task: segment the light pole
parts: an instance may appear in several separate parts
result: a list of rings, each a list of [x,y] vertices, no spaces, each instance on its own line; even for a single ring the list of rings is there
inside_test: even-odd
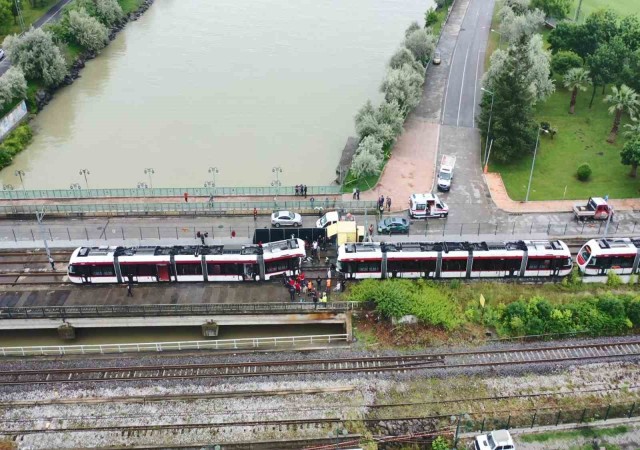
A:
[[[21,28],[21,33],[22,35],[25,31],[25,25],[21,7],[21,0],[14,0],[14,3],[17,14],[17,18],[20,26]]]
[[[489,30],[499,35],[499,44],[498,48],[500,49],[501,48],[502,34],[502,33],[494,29]]]
[[[532,164],[528,186],[526,195],[525,202],[528,202],[530,190],[535,163],[539,141],[540,133],[540,131],[546,131],[539,127],[538,126],[537,132],[537,136],[533,159]]]
[[[138,182],[137,184],[137,188],[140,189],[147,189],[148,187],[147,183],[143,182]]]
[[[578,23],[578,21],[580,13],[583,0],[580,0],[578,6],[575,17],[575,22]]]
[[[148,175],[149,179],[149,185],[151,189],[153,189],[152,176],[155,172],[153,168],[145,168],[144,171],[145,174]]]
[[[24,191],[25,189],[23,178],[25,176],[25,172],[22,170],[15,170],[14,175],[20,178],[21,184]]]
[[[491,99],[490,116],[489,118],[486,139],[484,152],[485,164],[484,163],[485,170],[485,174],[486,172],[486,168],[488,164],[488,157],[487,148],[489,140],[489,135],[491,126],[492,118],[492,112],[494,101],[494,92],[490,91],[487,89],[481,87],[481,90],[491,95]]]
[[[78,183],[73,183],[70,185],[70,189],[73,190],[78,190],[82,189],[80,184]]]
[[[14,186],[10,184],[3,184],[3,190],[7,190],[11,191],[14,190]]]
[[[39,227],[44,244],[47,255],[48,262],[52,262],[52,260],[50,250],[46,238],[43,225],[42,222],[43,217],[44,219],[45,212],[43,208],[42,212],[40,212],[36,211],[36,217]],[[53,262],[52,265],[53,267]]]
[[[279,188],[281,185],[281,181],[279,180],[279,176],[283,171],[281,167],[277,166],[272,168],[272,172],[274,175],[274,179],[271,183],[271,187],[276,187],[276,193],[275,198],[277,202],[277,197],[279,192]]]
[[[89,189],[88,180],[87,176],[91,174],[90,173],[89,170],[85,169],[81,169],[79,172],[79,174],[84,176],[85,182],[87,189]]]
[[[209,172],[212,176],[212,181],[205,184],[205,187],[211,187],[213,190],[213,195],[215,195],[216,180],[216,176],[219,172],[219,169],[216,167],[209,167],[208,170],[208,174]]]

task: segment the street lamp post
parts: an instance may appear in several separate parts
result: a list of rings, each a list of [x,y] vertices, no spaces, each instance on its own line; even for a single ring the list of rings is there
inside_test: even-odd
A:
[[[90,173],[89,170],[85,169],[81,169],[79,172],[79,174],[84,176],[85,182],[87,189],[89,189],[88,180],[87,176],[91,174]]]
[[[494,103],[494,92],[491,91],[481,87],[481,90],[490,94],[491,95],[491,99],[490,116],[489,118],[486,139],[484,153],[485,162],[484,166],[486,172],[486,168],[488,164],[488,157],[487,148],[489,140],[489,135],[491,126],[492,118],[492,111]]]
[[[213,190],[213,195],[215,195],[216,180],[216,176],[219,172],[219,169],[216,167],[209,167],[208,170],[208,174],[209,172],[212,176],[212,181],[205,184],[205,187],[211,187]]]
[[[535,163],[539,141],[540,133],[540,131],[546,131],[539,127],[538,126],[537,134],[536,143],[534,151],[534,155],[533,157],[531,170],[529,179],[525,202],[528,202],[530,191]]]
[[[151,189],[153,189],[152,176],[155,172],[153,168],[145,168],[144,171],[145,174],[148,175],[149,179],[149,185]]]
[[[498,48],[500,49],[501,48],[502,34],[502,33],[494,29],[489,30],[499,35],[499,44]]]
[[[277,203],[278,192],[279,194],[279,188],[281,185],[281,181],[279,180],[279,176],[283,171],[281,167],[277,166],[272,168],[272,172],[274,175],[274,179],[271,183],[271,186],[276,187],[276,193],[275,198]]]
[[[43,225],[42,220],[44,218],[45,214],[44,208],[41,212],[37,211],[36,212],[36,217],[44,244],[47,256],[47,259],[50,263],[52,260],[51,255],[47,240],[45,234]],[[52,266],[53,268],[53,264],[52,262]]]
[[[147,189],[148,187],[147,183],[145,182],[138,182],[137,184],[137,188],[140,189]]]
[[[18,177],[20,179],[23,190],[25,190],[25,188],[23,178],[25,176],[25,172],[22,170],[15,170],[14,175]]]

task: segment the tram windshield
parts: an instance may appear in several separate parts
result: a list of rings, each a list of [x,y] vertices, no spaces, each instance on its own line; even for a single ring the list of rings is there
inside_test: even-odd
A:
[[[585,262],[586,263],[589,259],[591,255],[591,250],[589,246],[587,245],[585,245],[582,249],[580,255],[584,260]]]

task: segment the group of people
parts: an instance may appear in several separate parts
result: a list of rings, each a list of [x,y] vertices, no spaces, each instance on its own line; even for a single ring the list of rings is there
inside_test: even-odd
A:
[[[356,188],[353,189],[353,197],[352,195],[353,200],[360,200],[360,189],[356,187]]]
[[[378,208],[381,214],[384,212],[385,207],[385,203],[386,203],[386,207],[389,212],[391,207],[392,201],[390,196],[386,196],[386,201],[384,195],[380,195],[378,199]]]
[[[300,272],[296,277],[283,277],[283,283],[289,292],[291,302],[296,302],[296,295],[301,303],[305,301],[304,295],[310,297],[315,306],[319,303],[326,304],[328,301],[328,293],[330,292],[331,284],[331,280],[329,277],[324,284],[322,280],[319,276],[316,279],[314,284],[313,280],[305,278],[304,272]],[[323,290],[323,286],[326,286],[326,290]]]
[[[303,185],[301,184],[295,186],[295,195],[298,196],[304,196],[306,199],[307,195],[307,185]]]

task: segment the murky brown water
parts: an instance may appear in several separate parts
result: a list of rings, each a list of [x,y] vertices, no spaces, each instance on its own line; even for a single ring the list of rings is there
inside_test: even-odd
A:
[[[67,345],[96,344],[130,343],[171,342],[222,339],[231,339],[261,337],[296,336],[325,334],[339,334],[344,333],[342,325],[337,324],[333,325],[252,326],[220,327],[218,338],[206,338],[202,336],[201,327],[168,327],[146,328],[139,327],[121,328],[76,329],[76,340],[66,341],[59,338],[55,329],[45,330],[0,331],[0,347]]]
[[[156,186],[201,186],[211,178],[207,170],[211,165],[219,168],[217,186],[266,185],[272,180],[272,166],[282,166],[282,183],[330,184],[347,136],[353,135],[353,115],[368,98],[379,99],[378,88],[385,72],[385,64],[403,37],[403,31],[412,20],[421,20],[433,0],[268,0],[257,2],[230,0],[158,0],[138,22],[131,23],[98,58],[88,63],[79,80],[59,92],[33,123],[37,133],[32,146],[16,158],[14,164],[0,173],[0,182],[19,188],[21,182],[13,175],[16,169],[25,170],[25,188],[67,188],[73,183],[86,185],[78,170],[88,168],[90,187],[136,187],[139,182],[150,183],[143,169],[154,168],[152,183]]]

